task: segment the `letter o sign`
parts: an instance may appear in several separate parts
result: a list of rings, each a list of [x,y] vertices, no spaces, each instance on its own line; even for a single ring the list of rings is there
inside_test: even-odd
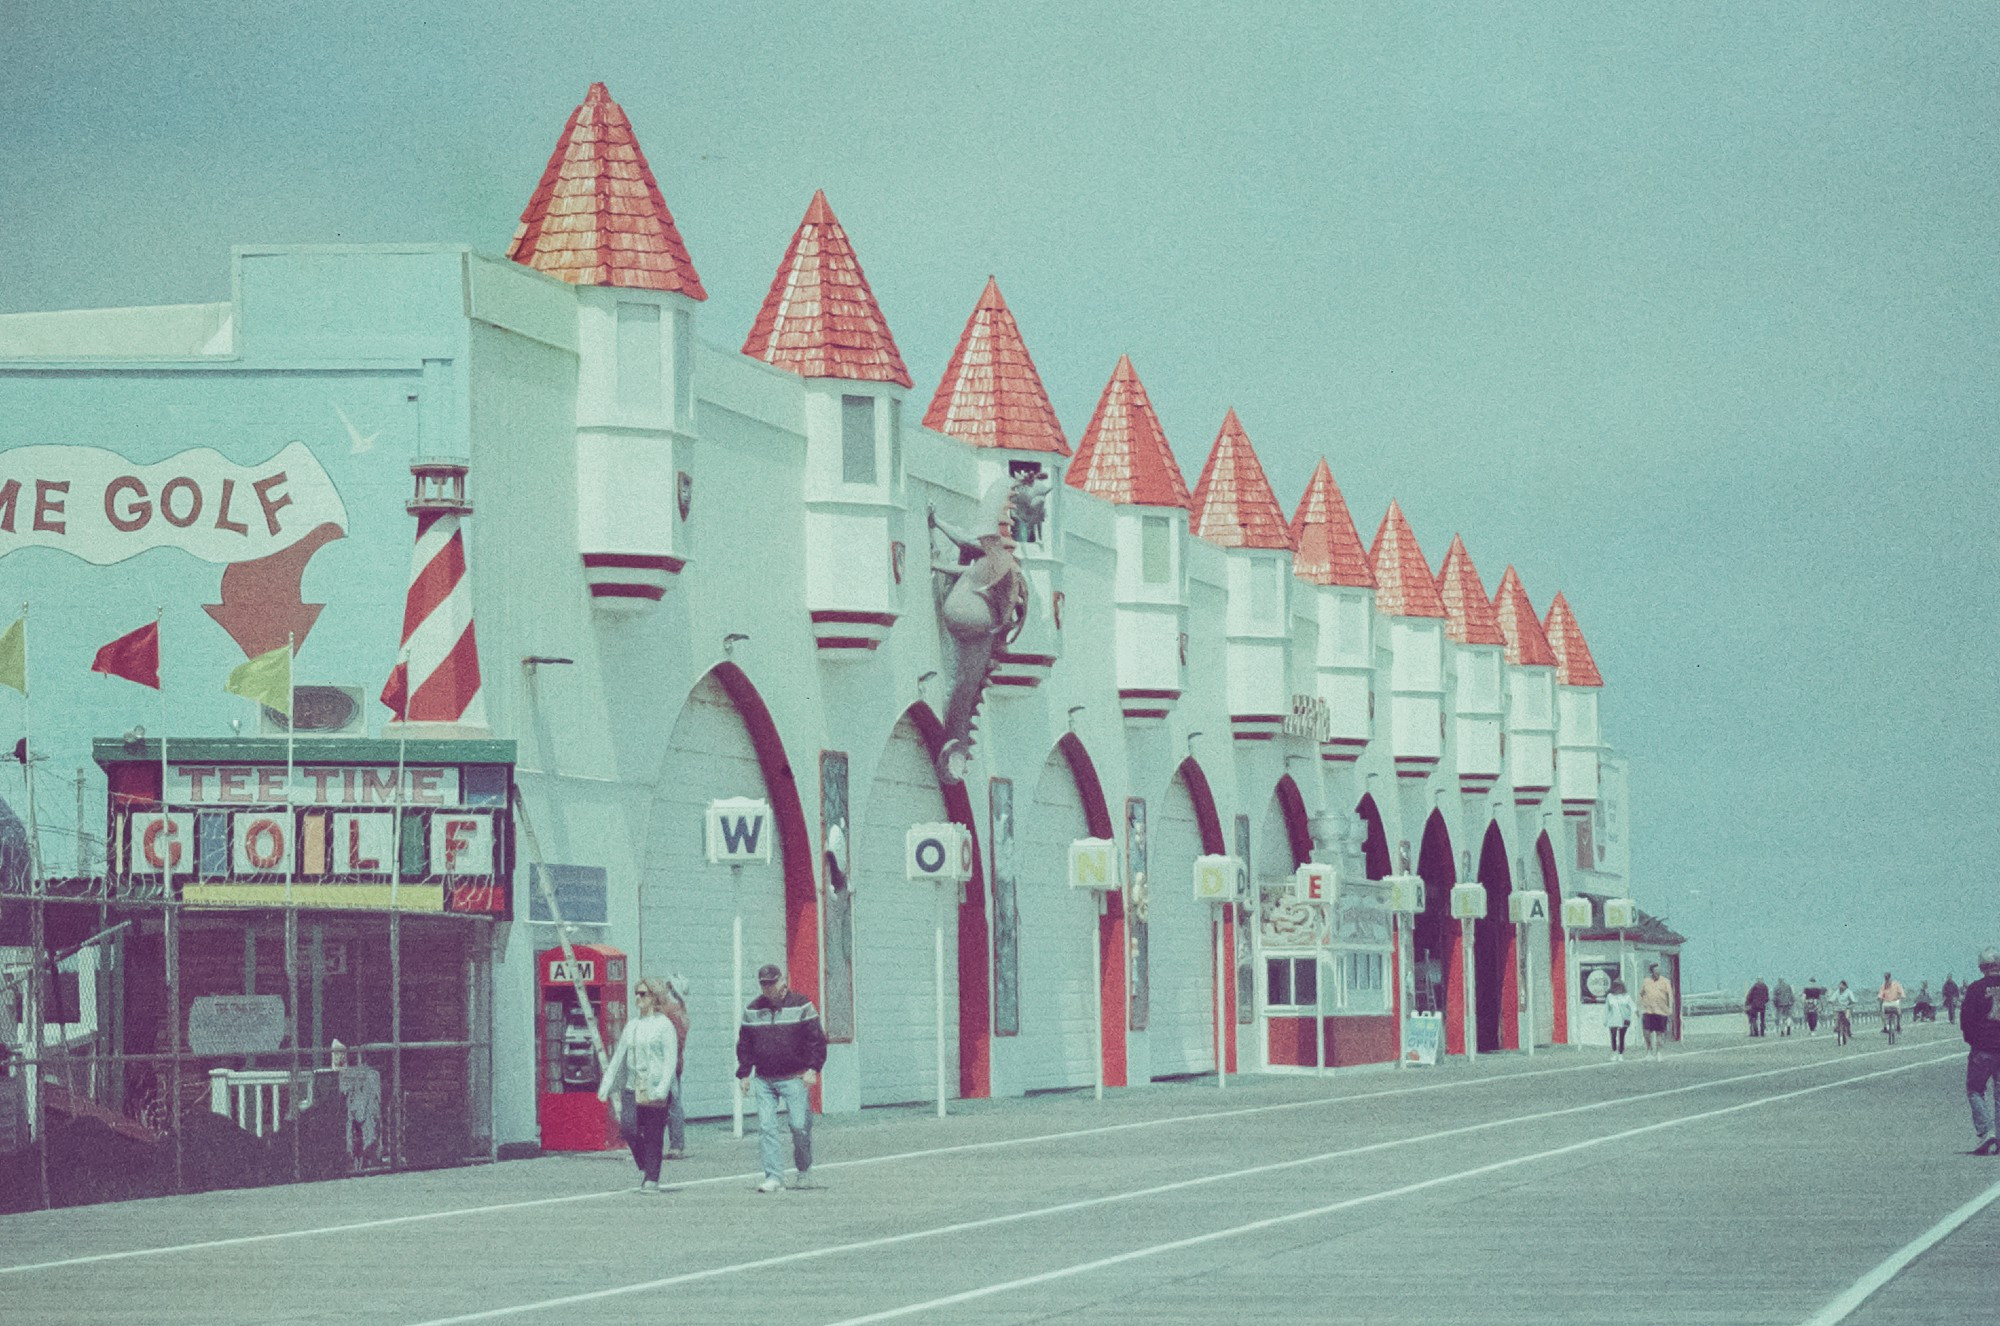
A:
[[[926,874],[938,874],[943,872],[947,857],[946,847],[938,838],[926,838],[918,840],[915,849],[915,859],[920,871]]]
[[[288,825],[283,817],[260,812],[238,815],[233,823],[234,851],[233,871],[237,874],[260,874],[284,869],[290,847]]]

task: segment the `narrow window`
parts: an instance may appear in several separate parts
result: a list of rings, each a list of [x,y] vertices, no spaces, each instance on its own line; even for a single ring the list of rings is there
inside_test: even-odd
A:
[[[1254,565],[1250,568],[1251,578],[1251,611],[1253,619],[1260,624],[1270,624],[1276,617],[1276,581],[1269,573],[1269,567]]]
[[[1147,584],[1165,584],[1171,580],[1171,534],[1170,517],[1143,516],[1142,533],[1142,581]]]
[[[675,426],[684,431],[692,431],[694,425],[693,388],[692,377],[694,361],[693,337],[690,316],[687,310],[678,308],[673,311],[673,405]]]
[[[903,480],[903,449],[900,425],[900,401],[890,397],[887,401],[887,419],[889,432],[890,482],[892,491],[899,491]]]
[[[873,398],[864,396],[842,396],[842,479],[846,483],[873,484],[877,480]]]
[[[1275,958],[1267,960],[1267,987],[1266,1004],[1270,1007],[1288,1007],[1293,1004],[1290,959]]]
[[[620,302],[616,311],[617,361],[617,396],[620,407],[635,409],[655,409],[660,405],[661,377],[660,309],[652,305]]]

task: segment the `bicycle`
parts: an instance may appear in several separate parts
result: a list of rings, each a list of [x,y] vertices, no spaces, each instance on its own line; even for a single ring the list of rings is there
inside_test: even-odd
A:
[[[1901,1016],[1901,1010],[1897,1007],[1888,1007],[1881,1010],[1882,1022],[1882,1029],[1891,1046],[1895,1045],[1900,1034]]]
[[[1836,1022],[1835,1029],[1838,1045],[1845,1046],[1851,1040],[1852,1032],[1852,1025],[1848,1009],[1841,1008],[1836,1011]]]

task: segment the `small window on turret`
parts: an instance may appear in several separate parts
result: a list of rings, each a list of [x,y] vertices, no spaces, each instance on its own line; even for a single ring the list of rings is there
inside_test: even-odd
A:
[[[1172,578],[1172,558],[1170,517],[1144,516],[1142,525],[1141,572],[1143,582],[1149,584],[1166,584]]]
[[[694,357],[691,318],[686,309],[673,310],[673,403],[675,428],[692,432],[694,416],[692,375]]]
[[[1252,566],[1251,571],[1251,611],[1253,619],[1260,624],[1271,623],[1277,616],[1277,584],[1269,566]]]
[[[660,309],[654,305],[620,302],[616,310],[617,366],[616,388],[620,407],[642,410],[657,409],[660,403],[662,369]]]
[[[864,396],[842,396],[842,479],[846,483],[874,484],[877,477],[874,414],[874,399]]]

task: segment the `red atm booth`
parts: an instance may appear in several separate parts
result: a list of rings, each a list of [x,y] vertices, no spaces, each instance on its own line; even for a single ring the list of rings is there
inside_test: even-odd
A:
[[[615,1113],[597,1099],[603,1065],[578,998],[577,987],[582,986],[603,1036],[605,1057],[621,1032],[627,1018],[627,959],[622,951],[604,946],[574,945],[575,969],[560,946],[537,954],[539,1091],[538,1118],[542,1148],[557,1151],[602,1151],[623,1145]]]

